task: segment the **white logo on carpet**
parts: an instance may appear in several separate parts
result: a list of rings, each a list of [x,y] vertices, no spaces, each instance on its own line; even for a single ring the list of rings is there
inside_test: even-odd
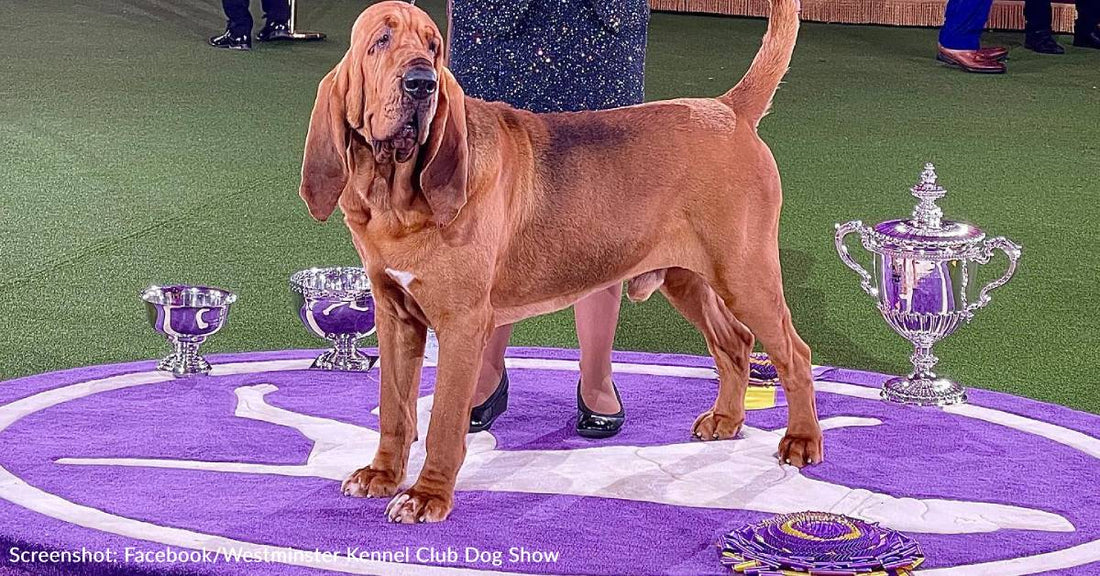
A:
[[[1073,525],[1061,516],[1044,511],[998,504],[938,499],[901,498],[812,479],[791,466],[778,466],[774,451],[785,430],[768,431],[746,426],[737,440],[722,442],[697,442],[641,447],[612,445],[572,450],[496,450],[496,441],[489,431],[467,435],[468,452],[455,489],[556,494],[624,499],[680,506],[747,510],[771,513],[823,510],[853,516],[904,531],[949,534],[987,532],[1002,529],[1074,531]],[[265,397],[278,389],[270,383],[236,388],[237,416],[296,429],[315,443],[305,465],[276,465],[155,459],[66,458],[57,461],[62,464],[130,466],[315,477],[340,481],[372,459],[380,439],[376,430],[281,409],[268,403]],[[838,417],[822,420],[822,429],[882,425],[874,418]],[[433,397],[427,396],[418,399],[418,438],[426,438]],[[408,477],[415,478],[424,462],[424,441],[412,445]]]
[[[77,503],[39,489],[0,466],[0,497],[33,512],[68,523],[124,537],[196,550],[229,547],[260,555],[280,554],[286,549],[265,544],[242,541],[215,534],[170,527],[109,513],[94,507]],[[1100,561],[1100,540],[1092,540],[1049,552],[1027,556],[919,570],[923,576],[1022,576],[1082,566]],[[158,372],[124,374],[53,388],[0,406],[0,433],[25,417],[74,400],[112,391],[175,382],[171,376]],[[1075,430],[1029,417],[974,405],[957,405],[943,410],[959,417],[984,421],[1062,444],[1094,459],[1100,459],[1100,440]],[[334,562],[321,562],[306,558],[287,558],[286,564],[354,574],[399,574],[403,576],[480,576],[490,573],[496,576],[528,576],[520,573],[495,570],[490,572],[460,567],[388,563],[350,556],[338,556]],[[246,361],[216,365],[211,373],[213,377],[308,369],[313,359]],[[707,379],[712,377],[711,369],[684,366],[623,363],[612,365],[616,373]],[[508,368],[577,372],[577,361],[536,358],[509,358]],[[815,381],[815,389],[821,393],[877,400],[878,392],[873,388],[824,380]],[[253,467],[251,472],[314,475],[301,467],[280,467],[265,471]],[[726,483],[737,475],[735,470],[721,478]],[[343,472],[338,471],[330,477],[338,480]],[[353,426],[355,433],[371,432]],[[312,456],[321,453],[316,444]],[[341,424],[324,420],[326,426]],[[233,466],[253,465],[222,465],[227,471]],[[343,446],[346,442],[337,442],[333,448]],[[307,466],[317,465],[312,457]]]

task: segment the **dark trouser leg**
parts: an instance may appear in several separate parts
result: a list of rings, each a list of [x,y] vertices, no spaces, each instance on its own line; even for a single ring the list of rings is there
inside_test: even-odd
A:
[[[1025,26],[1025,33],[1030,34],[1045,32],[1049,33],[1051,28],[1052,14],[1051,0],[1025,0],[1024,6]]]
[[[222,0],[223,9],[226,15],[230,32],[235,36],[250,35],[253,23],[252,17],[249,10],[249,0]]]
[[[262,4],[265,15],[266,21],[270,23],[284,24],[288,22],[290,17],[290,11],[289,0],[263,0]]]
[[[1076,31],[1087,33],[1097,28],[1100,23],[1100,0],[1077,0],[1076,5],[1077,12]]]
[[[989,16],[992,5],[992,0],[948,0],[945,12],[945,22],[940,32],[940,44],[947,49],[960,50],[975,50],[980,48],[980,37]]]

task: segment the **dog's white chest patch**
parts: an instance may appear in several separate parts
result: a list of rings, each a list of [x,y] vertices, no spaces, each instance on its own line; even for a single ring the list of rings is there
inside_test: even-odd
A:
[[[393,269],[387,267],[385,270],[386,274],[388,275],[396,281],[408,292],[410,285],[416,278],[414,274],[410,272]]]

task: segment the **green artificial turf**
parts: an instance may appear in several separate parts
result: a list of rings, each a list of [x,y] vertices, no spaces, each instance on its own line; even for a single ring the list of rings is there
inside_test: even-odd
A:
[[[0,2],[0,380],[65,367],[157,357],[167,346],[147,325],[137,293],[149,283],[199,282],[229,287],[241,295],[225,329],[204,346],[207,352],[316,347],[292,312],[285,280],[292,271],[309,266],[357,263],[348,233],[338,218],[324,225],[311,221],[296,194],[303,141],[317,81],[346,51],[349,28],[363,3],[322,0],[302,1],[301,22],[331,35],[323,44],[258,45],[251,53],[217,51],[204,44],[224,23],[217,1],[123,0]],[[967,75],[934,62],[935,30],[805,24],[790,73],[761,129],[780,165],[786,194],[781,233],[787,295],[798,330],[815,350],[815,362],[897,373],[906,370],[909,347],[887,327],[833,250],[833,224],[853,218],[871,222],[907,215],[914,202],[907,192],[925,161],[935,161],[950,195],[941,203],[948,216],[974,221],[993,234],[1004,234],[1024,246],[1020,272],[971,323],[938,347],[942,371],[966,383],[1100,412],[1098,337],[1097,179],[1100,173],[1100,52],[1070,48],[1065,56],[1041,56],[1022,49],[1020,33],[991,33],[986,40],[1011,45],[1010,74],[1000,77]],[[651,19],[647,90],[649,99],[721,94],[740,77],[755,52],[764,28],[763,20],[656,14]],[[623,305],[617,348],[706,353],[701,337],[658,296],[643,305]],[[571,312],[526,321],[516,330],[514,345],[576,346]],[[986,280],[1001,274],[1005,260],[1000,256],[981,273]],[[421,3],[440,19],[442,1]]]

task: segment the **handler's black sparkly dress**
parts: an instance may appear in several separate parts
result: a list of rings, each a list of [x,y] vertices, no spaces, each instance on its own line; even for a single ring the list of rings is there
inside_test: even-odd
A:
[[[644,64],[649,13],[647,0],[451,0],[450,68],[467,95],[489,101],[504,101],[516,107],[538,112],[555,112],[606,109],[643,102]]]

